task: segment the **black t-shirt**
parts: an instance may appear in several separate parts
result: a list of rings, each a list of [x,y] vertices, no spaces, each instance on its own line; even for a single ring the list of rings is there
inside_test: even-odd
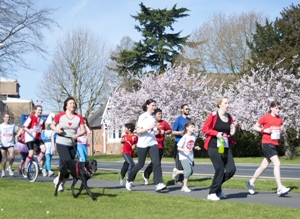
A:
[[[217,120],[215,126],[214,125],[213,130],[215,130],[219,132],[230,133],[230,120],[229,122],[230,119],[228,115],[228,122],[223,122],[220,117],[218,113],[217,114]],[[209,147],[216,148],[217,148],[217,138],[216,136],[212,136],[212,137],[209,143]]]

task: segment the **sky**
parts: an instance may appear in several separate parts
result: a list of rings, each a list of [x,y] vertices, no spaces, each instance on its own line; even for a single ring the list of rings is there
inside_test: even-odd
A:
[[[53,14],[53,18],[60,26],[60,28],[54,28],[51,32],[44,31],[45,37],[44,42],[49,54],[45,60],[35,54],[31,53],[24,56],[25,60],[33,70],[27,70],[21,69],[15,73],[16,77],[11,79],[17,79],[20,85],[20,99],[32,100],[36,103],[46,102],[48,100],[42,100],[38,98],[39,84],[45,71],[49,67],[56,44],[69,31],[78,27],[87,27],[100,38],[104,39],[114,47],[118,45],[123,36],[128,36],[135,41],[141,40],[141,34],[134,29],[134,25],[139,24],[131,16],[140,12],[140,0],[113,0],[109,1],[105,0],[53,0],[49,1],[39,0],[37,6],[42,7],[47,6],[58,9]],[[275,20],[276,17],[280,17],[280,13],[284,7],[289,7],[292,3],[299,4],[290,0],[253,0],[249,1],[233,0],[145,0],[141,2],[146,6],[155,9],[170,9],[177,3],[177,8],[184,7],[190,10],[188,17],[178,19],[174,26],[175,32],[182,31],[182,36],[186,36],[196,29],[200,27],[202,23],[208,20],[215,13],[223,12],[227,15],[251,11],[262,12],[271,20]]]

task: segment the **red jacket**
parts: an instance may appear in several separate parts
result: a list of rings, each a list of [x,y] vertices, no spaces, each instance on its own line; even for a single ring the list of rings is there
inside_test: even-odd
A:
[[[213,136],[217,136],[218,133],[219,132],[213,129],[216,123],[218,117],[217,112],[212,112],[208,117],[205,122],[202,128],[202,132],[207,135],[204,143],[204,147],[207,151],[208,150],[208,146],[210,141],[212,137]],[[234,122],[231,116],[228,113],[229,117],[229,120],[230,124],[233,124]],[[229,143],[231,143],[235,144],[235,143],[229,136],[228,141],[229,139]],[[231,133],[227,133],[228,135]]]

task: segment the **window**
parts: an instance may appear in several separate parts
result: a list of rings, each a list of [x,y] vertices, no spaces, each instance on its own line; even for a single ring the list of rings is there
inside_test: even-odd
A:
[[[108,142],[120,142],[121,136],[122,138],[123,133],[121,129],[117,130],[109,131],[108,136]]]

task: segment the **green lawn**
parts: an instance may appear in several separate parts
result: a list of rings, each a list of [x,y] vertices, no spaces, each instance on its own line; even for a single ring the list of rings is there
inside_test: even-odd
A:
[[[101,218],[133,218],[137,219],[158,218],[208,218],[236,219],[243,218],[299,218],[300,209],[272,206],[253,204],[234,203],[225,201],[213,202],[202,199],[177,196],[171,196],[160,194],[150,194],[138,192],[115,191],[115,190],[93,188],[92,192],[98,197],[98,201],[92,201],[85,190],[76,200],[72,196],[70,190],[62,193],[60,192],[57,197],[53,197],[54,189],[52,183],[47,183],[39,182],[29,183],[28,181],[14,180],[6,178],[0,178],[0,218],[6,219],[39,218],[63,218],[67,219],[84,218],[92,219]]]

